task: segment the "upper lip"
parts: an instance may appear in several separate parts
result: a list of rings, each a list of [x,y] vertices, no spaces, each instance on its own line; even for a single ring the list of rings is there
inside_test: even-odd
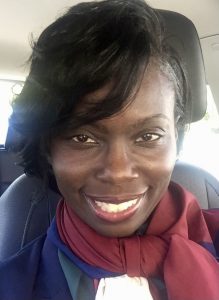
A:
[[[85,197],[90,199],[94,201],[94,200],[96,201],[108,203],[121,203],[125,202],[139,198],[141,198],[145,193],[144,191],[143,193],[124,195],[92,195],[85,193],[84,192]]]

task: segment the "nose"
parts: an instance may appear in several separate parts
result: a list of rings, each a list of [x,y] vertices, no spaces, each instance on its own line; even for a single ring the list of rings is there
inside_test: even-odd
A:
[[[104,154],[101,166],[103,166],[99,170],[97,174],[98,179],[104,182],[116,184],[124,183],[138,178],[139,176],[136,165],[130,150],[126,145],[122,145],[119,141],[118,143],[114,142],[113,145],[109,146]]]

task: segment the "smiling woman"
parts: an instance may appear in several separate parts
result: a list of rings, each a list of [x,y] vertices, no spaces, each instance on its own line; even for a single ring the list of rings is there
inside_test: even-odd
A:
[[[110,117],[78,128],[56,138],[51,143],[50,161],[60,191],[71,208],[75,211],[78,216],[99,233],[108,236],[128,236],[133,234],[148,218],[166,191],[176,159],[176,132],[174,116],[174,105],[175,99],[173,86],[166,77],[160,71],[155,64],[151,62],[135,96],[134,100],[121,111]],[[99,99],[94,99],[94,95],[90,94],[86,97],[93,99],[96,104]],[[99,94],[105,94],[104,88]]]
[[[176,159],[178,132],[182,133],[186,123],[190,120],[187,77],[180,56],[166,43],[160,14],[141,0],[107,0],[78,4],[44,30],[33,47],[30,71],[21,94],[14,100],[10,125],[22,136],[16,148],[22,157],[22,165],[27,174],[42,178],[45,186],[53,179],[61,196],[54,220],[46,235],[39,237],[17,254],[0,265],[0,298],[14,300],[40,300],[44,299],[65,300],[82,300],[135,299],[174,300],[219,299],[217,251],[213,243],[217,234],[219,217],[218,213],[203,212],[192,195],[179,185],[169,182]]]

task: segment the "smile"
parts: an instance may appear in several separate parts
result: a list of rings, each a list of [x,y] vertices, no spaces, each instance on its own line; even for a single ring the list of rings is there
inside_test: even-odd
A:
[[[105,221],[114,223],[115,222],[120,222],[131,217],[137,211],[145,197],[146,191],[145,193],[138,195],[137,195],[124,199],[117,197],[96,197],[92,196],[84,195],[91,209],[95,215]]]
[[[95,201],[95,204],[102,210],[106,212],[112,213],[116,213],[119,212],[124,211],[136,204],[139,199],[137,197],[136,199],[125,202],[118,204],[109,203],[97,201]]]

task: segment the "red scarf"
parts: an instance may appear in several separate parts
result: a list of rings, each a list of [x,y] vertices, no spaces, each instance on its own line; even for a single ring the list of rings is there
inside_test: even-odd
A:
[[[166,287],[169,300],[219,300],[219,266],[212,254],[198,244],[201,243],[213,243],[201,209],[192,195],[176,184],[171,183],[167,192],[158,205],[153,214],[148,228],[144,236],[133,236],[125,238],[111,238],[100,235],[78,218],[71,208],[63,201],[59,204],[56,217],[59,234],[63,242],[79,257],[87,263],[93,266],[102,268],[109,271],[127,274],[130,276],[142,276],[148,278],[150,284],[150,278],[159,277],[164,280]],[[152,285],[150,285],[152,296],[156,299],[161,299]],[[219,214],[216,219],[218,226],[219,230]]]

